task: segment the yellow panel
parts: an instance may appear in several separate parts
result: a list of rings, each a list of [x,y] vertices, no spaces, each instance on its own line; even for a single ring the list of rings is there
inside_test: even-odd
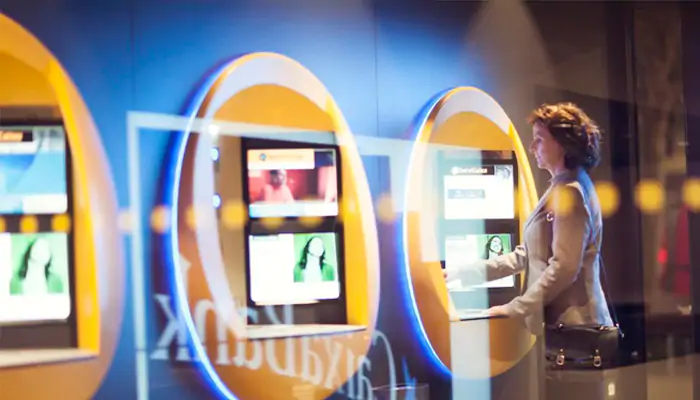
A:
[[[5,106],[53,106],[57,105],[56,97],[45,76],[40,72],[32,68],[28,65],[9,55],[0,53],[0,107]]]
[[[496,124],[483,116],[472,112],[462,112],[452,116],[446,121],[440,125],[438,129],[433,131],[430,139],[430,143],[457,146],[486,150],[513,150],[513,143],[510,137],[505,134]]]
[[[311,100],[288,88],[275,85],[258,85],[243,90],[225,102],[223,106],[216,112],[216,119],[234,122],[239,122],[314,130],[327,131],[334,131],[333,123],[328,114],[319,108]]]

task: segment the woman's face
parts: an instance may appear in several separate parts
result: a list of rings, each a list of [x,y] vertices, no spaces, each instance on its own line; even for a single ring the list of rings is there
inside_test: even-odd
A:
[[[275,187],[280,187],[285,184],[286,180],[286,171],[284,170],[279,170],[275,172],[277,173],[271,173],[270,176],[270,183]]]
[[[533,126],[533,139],[529,149],[531,153],[535,156],[538,167],[547,170],[551,173],[553,173],[564,166],[564,158],[565,152],[562,146],[554,139],[546,126],[540,122],[536,122]]]
[[[502,251],[502,243],[500,238],[498,237],[494,237],[491,242],[490,245],[490,251],[495,252],[493,253],[498,253]]]
[[[44,239],[39,238],[35,241],[30,250],[28,260],[30,264],[35,265],[45,266],[50,262],[51,254],[49,243]]]
[[[308,247],[308,253],[316,257],[320,257],[323,255],[325,248],[324,244],[321,238],[316,237],[311,240]]]

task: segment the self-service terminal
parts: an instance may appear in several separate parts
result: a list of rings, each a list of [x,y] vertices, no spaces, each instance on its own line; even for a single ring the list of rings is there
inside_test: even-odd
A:
[[[507,398],[529,398],[527,382],[537,382],[538,378],[527,375],[536,369],[516,368],[537,358],[533,351],[535,339],[519,318],[491,317],[486,311],[490,307],[507,303],[521,293],[522,279],[517,275],[487,282],[485,260],[509,253],[520,243],[524,220],[536,204],[537,196],[527,154],[510,118],[494,99],[479,89],[471,87],[458,87],[436,94],[419,112],[409,130],[414,141],[408,166],[402,230],[405,259],[411,291],[411,310],[420,328],[416,337],[424,346],[426,363],[452,382],[452,398],[492,398],[494,386]],[[465,281],[446,282],[440,267],[473,270],[475,274],[459,274]],[[518,387],[514,393],[504,392],[504,387]]]
[[[0,111],[0,217],[3,227],[0,234],[0,349],[72,348],[78,345],[74,313],[74,298],[73,237],[67,226],[57,231],[55,221],[72,215],[71,161],[63,120],[49,111],[33,108],[27,113],[20,113],[18,109]]]
[[[338,146],[258,139],[244,139],[242,159],[245,165],[243,181],[245,186],[243,199],[249,214],[246,230],[246,276],[248,288],[248,307],[255,311],[248,316],[250,325],[292,324],[347,325],[345,285],[343,225],[339,218],[339,200],[342,195],[339,168]],[[286,315],[287,321],[282,320],[281,315]]]

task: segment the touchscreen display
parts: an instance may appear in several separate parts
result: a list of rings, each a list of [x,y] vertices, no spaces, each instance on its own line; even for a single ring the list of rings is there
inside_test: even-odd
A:
[[[479,260],[485,260],[492,259],[501,255],[512,252],[511,235],[507,234],[470,234],[468,235],[448,235],[445,240],[445,264],[446,268],[455,267],[472,264]],[[515,280],[514,275],[500,279],[473,286],[472,288],[480,287],[495,288],[509,288],[515,286]],[[450,289],[464,289],[463,285],[459,282],[450,285]]]
[[[338,215],[338,175],[335,149],[273,149],[261,150],[257,149],[247,151],[249,213],[252,218],[273,217],[290,217],[311,216],[315,217],[334,216]]]
[[[249,237],[249,267],[251,300],[258,305],[279,305],[310,302],[320,300],[337,299],[340,295],[340,281],[338,265],[337,238],[335,233],[284,233],[269,235],[253,235]]]
[[[67,180],[66,140],[63,128],[59,126],[37,127],[0,127],[0,214],[46,214],[65,213],[68,209]]]
[[[447,220],[474,219],[511,219],[515,217],[515,185],[513,165],[494,165],[472,166],[453,163],[446,169],[443,177],[444,217]]]
[[[0,322],[24,322],[58,320],[63,320],[69,317],[71,307],[69,277],[68,235],[60,233],[15,234],[0,234],[0,305]]]

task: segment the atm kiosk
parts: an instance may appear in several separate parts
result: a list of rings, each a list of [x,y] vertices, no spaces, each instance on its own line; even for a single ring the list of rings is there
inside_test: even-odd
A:
[[[4,131],[0,145],[0,332],[0,385],[2,392],[16,398],[54,398],[59,387],[63,398],[93,398],[111,365],[121,331],[126,270],[121,253],[123,238],[117,224],[118,209],[114,183],[98,130],[81,95],[60,63],[42,43],[20,24],[0,13],[0,75],[4,77],[0,90],[0,131]]]
[[[0,237],[0,336],[0,350],[72,349],[77,347],[77,336],[75,319],[74,244],[73,235],[68,226],[56,227],[55,220],[62,218],[68,219],[73,213],[72,178],[71,159],[64,126],[60,113],[50,108],[7,108],[0,108],[0,214],[4,227]],[[17,365],[12,357],[0,357],[0,364]],[[27,356],[26,363],[37,362]]]
[[[452,384],[452,398],[492,398],[492,387],[516,388],[514,392],[498,398],[532,398],[530,384],[536,393],[539,380],[536,366],[528,363],[537,359],[534,337],[519,319],[489,317],[485,312],[491,306],[505,304],[520,293],[523,282],[519,275],[487,283],[482,273],[476,273],[474,281],[446,283],[440,268],[469,264],[510,251],[519,243],[524,221],[538,200],[526,151],[510,119],[494,99],[479,89],[468,87],[459,87],[437,94],[418,114],[410,130],[414,141],[407,172],[402,231],[406,270],[412,303],[408,310],[419,326],[415,338],[421,345],[426,363]]]
[[[312,399],[324,399],[342,388],[368,396],[371,389],[366,376],[369,367],[366,355],[375,336],[379,292],[378,247],[373,205],[361,160],[351,133],[331,95],[315,76],[295,60],[273,53],[252,53],[235,59],[215,70],[195,97],[187,112],[191,122],[184,133],[176,137],[166,191],[161,203],[172,208],[173,233],[164,235],[165,270],[173,277],[174,300],[192,340],[192,348],[213,391],[226,398],[243,399],[302,397]]]

